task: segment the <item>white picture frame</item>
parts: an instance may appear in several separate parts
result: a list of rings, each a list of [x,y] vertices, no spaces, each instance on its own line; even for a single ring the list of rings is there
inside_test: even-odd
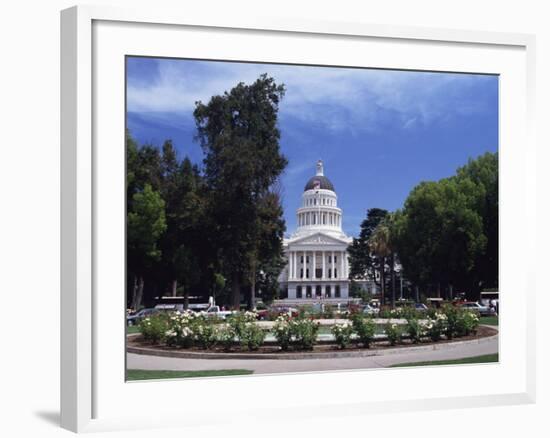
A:
[[[136,10],[89,6],[77,6],[61,12],[61,341],[61,426],[76,432],[181,425],[181,412],[194,412],[187,424],[198,424],[208,418],[211,423],[230,421],[232,409],[222,411],[216,403],[201,395],[202,390],[216,385],[224,391],[254,394],[260,381],[274,398],[258,407],[250,397],[240,396],[247,409],[246,415],[261,417],[273,411],[298,419],[307,410],[307,416],[362,415],[366,413],[530,403],[535,401],[535,317],[534,313],[535,275],[526,263],[521,263],[513,270],[508,269],[506,253],[529,250],[535,245],[535,218],[526,211],[535,211],[535,146],[533,135],[535,38],[530,35],[348,23],[286,20],[265,17],[251,21],[188,14],[184,11]],[[501,363],[480,368],[466,366],[460,370],[464,379],[477,373],[498,375],[498,382],[490,382],[482,390],[470,391],[464,388],[459,378],[454,386],[422,388],[412,384],[407,389],[389,391],[384,398],[375,388],[372,393],[346,392],[345,387],[356,387],[357,379],[370,373],[378,372],[377,379],[395,382],[398,387],[413,379],[444,378],[450,374],[449,368],[392,370],[391,375],[383,371],[357,371],[143,383],[124,383],[120,367],[123,326],[123,289],[110,304],[100,295],[105,283],[120,284],[117,272],[109,273],[109,267],[122,267],[120,240],[124,233],[120,215],[114,220],[102,213],[121,202],[120,192],[107,193],[125,181],[120,159],[124,156],[123,131],[116,133],[124,116],[120,111],[121,97],[120,54],[151,54],[181,56],[174,47],[160,43],[168,33],[181,31],[214,38],[201,44],[200,39],[190,56],[214,59],[223,49],[214,39],[229,33],[238,41],[257,39],[266,43],[260,52],[254,43],[238,45],[249,54],[226,55],[223,59],[299,62],[300,54],[289,50],[290,41],[311,44],[305,63],[347,65],[344,53],[337,55],[335,48],[361,44],[392,46],[386,58],[382,57],[370,66],[401,69],[408,61],[414,69],[483,72],[504,75],[501,87],[501,149],[506,152],[501,159],[502,228],[501,267],[504,282],[518,292],[514,299],[514,321],[510,321],[506,291],[502,292]],[[135,385],[146,385],[144,401],[166,396],[175,387],[193,397],[192,405],[183,401],[169,411],[156,411],[152,404],[140,412],[138,406],[117,409],[136,396]],[[284,385],[302,385],[307,391],[282,407]],[[320,398],[315,391],[320,378],[340,384],[338,395],[325,387],[326,398]],[[525,241],[512,242],[511,230],[521,222],[528,224]],[[419,55],[434,58],[429,62],[408,60],[404,46],[417,49]],[[120,138],[120,147],[109,152],[97,149],[104,140]],[[317,54],[315,48],[320,42],[332,42]],[[208,404],[211,410],[208,416],[199,410]],[[277,40],[280,52],[269,53]],[[146,31],[148,44],[138,36]],[[112,329],[115,336],[106,337],[106,331]],[[105,68],[110,58],[118,61]],[[465,71],[460,62],[472,66]],[[217,413],[215,421],[211,417],[212,410]]]

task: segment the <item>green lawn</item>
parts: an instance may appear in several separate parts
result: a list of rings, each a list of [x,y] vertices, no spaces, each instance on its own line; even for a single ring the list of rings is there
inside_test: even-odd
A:
[[[429,361],[421,362],[415,362],[395,364],[389,367],[398,367],[421,366],[446,365],[463,364],[489,363],[494,362],[498,362],[498,353],[493,354],[484,355],[465,358],[452,360]]]
[[[480,321],[478,321],[482,324],[497,326],[499,325],[498,318],[498,316],[482,316],[484,317],[480,317]]]
[[[202,371],[184,371],[158,370],[143,370],[131,369],[127,371],[127,380],[130,381],[139,380],[162,379],[194,378],[199,377],[233,376],[234,375],[245,375],[252,374],[253,370],[239,369],[204,370]]]

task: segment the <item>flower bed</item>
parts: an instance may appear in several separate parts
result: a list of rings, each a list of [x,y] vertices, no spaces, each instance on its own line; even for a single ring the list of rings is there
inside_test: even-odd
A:
[[[279,316],[271,326],[256,322],[256,314],[252,312],[240,312],[225,321],[208,318],[203,314],[191,312],[157,314],[143,320],[140,325],[140,342],[170,348],[222,351],[255,351],[264,350],[285,352],[291,350],[312,350],[322,342],[324,349],[370,348],[374,343],[378,347],[405,345],[434,342],[447,342],[455,338],[476,337],[480,317],[468,311],[452,307],[447,307],[439,311],[434,311],[427,314],[409,314],[407,319],[375,319],[359,313],[351,314],[348,319],[338,320],[330,326],[331,335],[319,335],[320,321],[303,317],[291,318],[287,315]],[[479,335],[487,335],[486,330]],[[390,316],[403,316],[396,313]]]

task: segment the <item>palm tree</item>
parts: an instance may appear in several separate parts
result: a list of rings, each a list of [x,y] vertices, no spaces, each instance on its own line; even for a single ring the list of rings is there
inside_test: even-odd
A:
[[[392,254],[391,243],[391,239],[389,221],[385,220],[380,222],[372,234],[368,241],[369,247],[373,254],[379,259],[380,265],[380,278],[381,288],[382,304],[385,304],[385,266],[386,258]]]

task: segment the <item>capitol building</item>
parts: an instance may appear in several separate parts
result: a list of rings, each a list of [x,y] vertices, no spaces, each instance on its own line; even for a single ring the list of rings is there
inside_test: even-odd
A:
[[[323,162],[319,160],[316,167],[316,175],[310,178],[306,184],[303,192],[301,205],[297,211],[297,229],[289,238],[285,238],[283,243],[287,264],[279,279],[282,288],[288,291],[288,301],[326,300],[347,301],[349,294],[349,264],[347,250],[353,239],[342,231],[342,211],[338,206],[338,199],[333,183],[324,175]]]

